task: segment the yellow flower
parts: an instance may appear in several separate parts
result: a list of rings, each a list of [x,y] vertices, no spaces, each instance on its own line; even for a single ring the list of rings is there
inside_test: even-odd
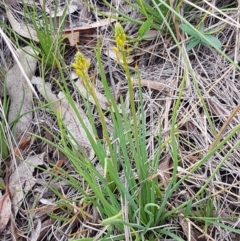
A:
[[[126,41],[126,35],[123,28],[120,23],[116,23],[115,28],[115,40],[117,44],[120,48],[123,48]]]
[[[76,74],[80,77],[84,77],[84,75],[86,76],[88,72],[89,66],[90,68],[90,63],[84,56],[81,52],[77,52],[75,56],[75,61],[76,62],[72,63],[72,66],[75,70]]]
[[[75,71],[78,76],[82,76],[82,71],[79,69],[75,69]]]
[[[79,66],[75,63],[72,63],[72,67],[75,69],[79,68],[77,67]]]

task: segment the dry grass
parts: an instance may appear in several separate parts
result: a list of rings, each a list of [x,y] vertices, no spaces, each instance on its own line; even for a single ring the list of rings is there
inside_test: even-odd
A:
[[[131,53],[135,60],[130,64],[130,68],[133,72],[135,63],[138,63],[143,89],[144,110],[146,115],[147,149],[150,160],[159,147],[156,139],[160,127],[162,132],[162,143],[169,142],[173,110],[180,93],[180,85],[185,75],[186,81],[177,115],[179,162],[178,178],[182,177],[193,169],[209,152],[213,148],[212,144],[225,138],[240,122],[240,113],[235,109],[240,102],[240,72],[213,48],[200,46],[187,53],[188,58],[184,59],[170,36],[159,33],[152,41],[142,41],[137,48]],[[31,191],[24,197],[24,201],[15,219],[11,219],[12,227],[8,226],[0,235],[1,240],[30,240],[68,240],[72,237],[76,238],[84,236],[89,237],[99,237],[106,231],[104,227],[99,226],[99,222],[102,218],[96,208],[81,202],[83,196],[76,187],[43,169],[54,171],[53,165],[60,165],[58,161],[63,160],[62,169],[81,183],[82,179],[77,173],[66,156],[41,140],[33,138],[27,147],[21,151],[21,155],[24,159],[34,154],[45,152],[45,165],[42,170],[35,170],[34,177],[37,181]],[[168,200],[167,207],[170,210],[177,207],[194,196],[207,183],[207,187],[201,197],[197,197],[192,204],[192,208],[202,207],[203,213],[208,199],[212,201],[212,214],[218,217],[222,217],[221,223],[239,229],[240,225],[239,220],[223,219],[240,215],[239,205],[240,195],[239,185],[240,181],[239,168],[240,147],[236,146],[234,150],[222,164],[218,166],[239,139],[239,131],[226,142],[221,149],[217,151],[199,168],[184,181]],[[111,27],[107,26],[98,30],[96,35],[92,37],[85,35],[80,40],[79,49],[91,59],[90,77],[97,76],[95,83],[96,89],[104,94],[102,83],[98,75],[97,64],[93,48],[97,38],[101,39],[103,66],[114,96],[122,95],[124,99],[126,112],[130,112],[128,91],[124,71],[118,63],[105,54],[113,44],[113,33]],[[180,228],[175,234],[188,241],[189,224],[194,240],[239,240],[239,236],[219,226],[213,224],[209,226],[205,238],[197,239],[199,235],[203,233],[204,225],[198,220],[183,219],[179,217],[168,221],[167,225],[173,225]],[[205,21],[206,29],[214,24],[223,28],[216,34],[223,45],[223,52],[236,63],[239,61],[239,30],[235,26],[227,24],[222,15],[218,21],[214,16],[208,16]],[[44,110],[38,109],[34,113],[32,132],[53,142],[45,128],[59,136],[56,119]],[[166,144],[163,148],[160,163],[165,163],[165,167],[159,166],[165,170],[160,170],[159,185],[163,187],[169,183],[173,167],[170,147]],[[11,60],[9,50],[2,38],[0,43],[1,51],[0,59],[1,77],[5,75],[7,69],[11,67]],[[69,77],[70,73],[68,69],[64,73],[67,77],[73,98],[84,107],[81,97],[76,93]],[[6,166],[10,166],[12,173],[16,168],[13,163],[13,148],[9,157],[1,161],[2,171]],[[65,55],[66,63],[71,64],[76,49],[67,45]],[[126,24],[125,28],[128,36],[135,34],[137,30],[137,24]],[[52,77],[59,77],[57,70],[52,70],[45,75],[46,82],[54,83]],[[231,9],[226,15],[239,25],[239,17],[235,11]],[[95,106],[91,105],[95,123],[98,126],[99,120]],[[137,107],[139,100],[139,91],[136,84],[134,93]],[[182,33],[178,36],[181,43],[186,43],[185,35]],[[214,1],[219,8],[228,1]],[[33,234],[40,228],[39,239],[34,239]],[[112,122],[108,115],[108,130],[112,129]],[[136,15],[135,11],[128,12],[125,7],[125,14]],[[56,84],[52,89],[56,94],[59,90]],[[191,13],[186,13],[186,19],[192,19]],[[3,5],[0,14],[5,17]],[[2,183],[6,174],[1,173]],[[78,200],[77,205],[69,200]],[[99,17],[96,13],[92,12],[92,16]],[[0,82],[0,95],[3,86]],[[202,16],[198,11],[193,14]],[[208,119],[207,112],[210,116],[211,124]],[[103,6],[96,6],[102,10]],[[218,140],[217,133],[221,133]],[[165,238],[160,240],[173,240]],[[101,125],[98,132],[101,133]],[[184,212],[180,210],[179,215]],[[217,167],[218,171],[214,173]]]

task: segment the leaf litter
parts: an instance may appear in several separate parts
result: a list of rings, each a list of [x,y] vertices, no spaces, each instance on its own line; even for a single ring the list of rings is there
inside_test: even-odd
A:
[[[12,207],[12,203],[10,198],[9,187],[9,180],[8,182],[9,175],[9,171],[7,166],[6,173],[6,189],[5,193],[0,199],[0,234],[5,229],[10,219],[12,211],[11,209]]]
[[[17,140],[21,134],[25,134],[29,129],[32,121],[32,115],[31,111],[33,106],[32,92],[22,73],[22,71],[16,62],[15,64],[8,72],[6,78],[7,88],[7,92],[11,100],[11,103],[9,111],[8,118],[9,123],[16,121],[14,135]],[[37,59],[33,56],[35,53],[31,47],[26,47],[18,51],[19,59],[26,74],[30,80],[33,76],[36,69]],[[19,116],[21,118],[18,120]]]
[[[65,95],[61,92],[58,93],[58,96],[56,96],[52,93],[50,84],[48,83],[44,83],[42,79],[40,78],[35,77],[32,81],[37,87],[38,90],[45,99],[51,102],[52,102],[53,108],[57,111],[60,116],[61,119],[69,132],[73,135],[74,139],[73,139],[69,136],[72,141],[75,145],[77,147],[76,141],[84,150],[85,150],[90,160],[94,159],[94,152],[86,133],[84,129],[79,123],[78,117],[74,111],[70,104],[66,99]],[[93,137],[93,133],[91,125],[85,113],[80,106],[76,103],[75,104],[76,108],[77,106],[78,112],[79,114],[90,133]]]
[[[9,181],[9,191],[11,195],[12,203],[14,214],[15,218],[23,201],[25,194],[29,192],[35,184],[37,180],[35,179],[33,175],[34,169],[38,167],[39,166],[44,164],[44,153],[41,154],[28,157],[25,162],[20,163],[20,164],[11,175]]]
[[[132,56],[138,60],[141,77],[140,83],[143,88],[143,94],[146,118],[150,120],[146,125],[149,143],[153,142],[159,128],[161,125],[163,142],[168,140],[171,126],[171,115],[173,106],[179,93],[179,87],[186,63],[181,59],[171,38],[157,35],[154,40],[147,41],[141,47],[141,54]],[[240,99],[239,71],[234,69],[225,75],[229,65],[215,50],[201,46],[189,53],[189,63],[202,93],[217,132],[219,131]],[[183,169],[186,173],[204,156],[214,140],[209,124],[206,120],[206,116],[192,77],[188,74],[186,87],[185,87],[178,112],[177,120],[179,129],[178,133],[180,141],[179,152],[180,158],[179,162],[182,168],[179,172],[180,177]],[[239,197],[237,190],[239,177],[239,163],[240,151],[238,146],[231,156],[222,166],[212,181],[209,190],[220,216],[230,216],[240,215],[237,204]],[[224,156],[225,151],[233,146],[239,138],[239,133],[228,141],[224,149],[220,151],[191,176],[188,181],[184,182],[177,192],[175,203],[181,203],[188,198],[193,196],[198,188],[202,186]],[[113,58],[105,53],[104,60],[104,70],[107,76],[111,70],[113,82],[120,86],[116,94],[128,97],[124,73]],[[223,28],[220,37],[221,42],[226,44],[225,49],[230,59],[235,59],[238,46],[235,42],[236,30],[232,28]],[[163,182],[171,176],[171,161],[168,157],[172,153],[166,148],[159,164],[164,179],[159,180]],[[228,240],[233,239],[238,240],[234,235],[215,225],[209,228],[208,233],[213,234],[216,240]],[[180,221],[176,217],[175,221],[181,231],[177,234],[184,238],[190,237],[191,227],[188,220]],[[224,131],[223,138],[239,123],[240,116],[238,112]],[[101,35],[103,48],[107,49],[108,41],[111,37],[111,32],[98,30]],[[48,97],[52,97],[54,101],[65,97],[60,94],[58,97],[50,91],[51,87],[46,83],[47,89],[49,89]],[[240,228],[238,221],[230,220],[220,220],[224,224],[228,224],[234,227]],[[130,24],[126,26],[130,36],[136,28],[134,24]],[[150,153],[154,153],[158,147],[154,145],[151,145]],[[128,8],[125,13],[134,14],[132,9]],[[135,97],[138,98],[138,88],[135,88]],[[214,16],[209,16],[209,22],[214,21]],[[218,190],[218,196],[214,197],[214,190]],[[53,231],[53,240],[58,240],[54,234],[58,233]],[[64,104],[64,110],[69,111],[68,107]],[[196,241],[198,236],[193,233],[193,237]],[[102,86],[98,81],[95,85]],[[199,226],[201,234],[203,227]],[[149,50],[144,49],[148,44]],[[66,233],[71,234],[70,228]],[[58,228],[61,224],[55,224]],[[103,91],[100,86],[99,92]],[[123,3],[120,8],[124,8]],[[126,109],[128,104],[126,100]],[[81,28],[79,25],[76,29]]]

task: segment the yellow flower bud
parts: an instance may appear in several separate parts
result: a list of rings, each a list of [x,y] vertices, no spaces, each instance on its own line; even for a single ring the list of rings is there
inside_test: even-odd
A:
[[[75,71],[78,76],[82,76],[82,71],[80,69],[76,69]]]
[[[82,53],[78,52],[77,52],[75,56],[75,61],[76,62],[72,63],[72,67],[74,68],[76,73],[79,77],[83,77],[84,75],[86,76],[88,72],[88,70],[90,66],[90,62],[86,59]]]
[[[72,63],[72,67],[75,69],[79,68],[77,67],[79,66],[75,63]]]
[[[117,44],[120,48],[123,48],[126,41],[126,35],[123,28],[120,23],[116,23],[115,28],[115,40]]]

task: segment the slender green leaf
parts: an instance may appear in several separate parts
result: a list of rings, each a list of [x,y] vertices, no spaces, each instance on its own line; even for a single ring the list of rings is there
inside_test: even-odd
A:
[[[192,38],[189,42],[186,48],[187,51],[189,51],[199,44],[200,43],[200,39]]]
[[[190,26],[186,24],[180,24],[179,27],[185,32],[189,35],[197,39],[201,38],[200,37],[199,34],[198,34],[196,29],[192,26]]]
[[[141,26],[138,31],[138,32],[140,39],[144,37],[151,27],[153,23],[153,18],[149,17]]]
[[[210,43],[214,46],[219,49],[223,46],[222,45],[219,39],[211,35],[204,35]],[[205,45],[205,46],[209,46],[209,44],[206,40],[202,40],[201,38],[201,43]]]

